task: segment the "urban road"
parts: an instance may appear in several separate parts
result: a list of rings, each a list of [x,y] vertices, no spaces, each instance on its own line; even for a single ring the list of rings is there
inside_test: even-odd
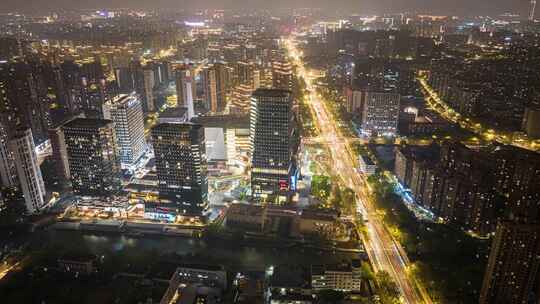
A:
[[[375,271],[383,270],[389,273],[399,287],[402,295],[401,300],[405,303],[433,303],[426,291],[417,281],[408,275],[408,269],[409,261],[403,249],[392,237],[381,220],[376,214],[376,209],[369,194],[365,176],[357,172],[349,139],[342,135],[336,123],[338,121],[327,108],[323,100],[315,91],[313,79],[301,59],[300,53],[293,38],[285,41],[286,47],[293,62],[297,68],[298,76],[304,79],[309,93],[306,97],[309,105],[314,114],[316,124],[331,154],[331,158],[334,162],[333,167],[337,176],[341,178],[345,184],[355,191],[359,199],[357,200],[358,208],[364,210],[369,218],[367,222],[368,237],[363,241]]]

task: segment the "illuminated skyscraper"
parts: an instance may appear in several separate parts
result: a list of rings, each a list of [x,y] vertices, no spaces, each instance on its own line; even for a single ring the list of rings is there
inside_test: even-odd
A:
[[[141,102],[136,94],[130,95],[120,95],[115,99],[104,104],[103,107],[103,117],[114,122],[116,137],[120,151],[120,159],[123,168],[127,168],[137,162],[145,152],[147,148],[145,137],[143,112]]]
[[[208,110],[214,113],[221,112],[225,109],[226,103],[227,77],[227,72],[224,65],[220,63],[216,63],[202,72],[202,79],[204,88],[206,105]]]
[[[361,109],[362,119],[361,129],[369,136],[376,135],[395,135],[397,132],[397,128],[400,106],[400,94],[389,92],[367,92]]]
[[[114,194],[120,190],[120,161],[118,155],[118,150],[114,127],[114,123],[110,120],[77,118],[63,125],[62,129],[64,134],[73,190],[77,194],[81,195],[100,196],[106,196]]]
[[[38,161],[32,133],[31,129],[21,129],[16,131],[14,135],[10,140],[10,150],[12,151],[20,187],[25,201],[26,209],[28,213],[34,213],[40,210],[45,204],[46,191],[40,167]]]
[[[290,63],[285,61],[273,61],[272,64],[272,68],[273,88],[280,89],[289,90],[293,90],[293,76],[292,67]]]
[[[146,67],[143,69],[144,89],[144,95],[145,109],[147,112],[151,112],[156,111],[153,90],[156,83],[155,82],[155,77],[154,72],[150,67]]]
[[[14,162],[13,158],[13,154],[9,146],[9,140],[6,128],[3,125],[0,120],[0,187],[7,187],[14,186],[17,182],[16,171]]]
[[[260,82],[260,71],[257,66],[254,62],[250,62],[240,61],[235,65],[234,72],[237,79],[237,85],[247,85],[251,87],[255,90],[261,86]]]
[[[194,107],[194,99],[196,95],[196,86],[194,76],[195,76],[193,70],[187,69],[180,69],[176,71],[176,90],[177,94],[178,106],[187,108],[188,121],[195,116]]]
[[[8,63],[4,63],[0,62],[0,114],[5,125],[8,130],[13,130],[21,126],[32,128],[32,133],[37,142],[46,139],[47,121],[47,114],[49,99],[45,96],[43,91],[46,90],[42,77],[33,70],[35,67],[24,62]]]
[[[251,101],[251,95],[253,91],[252,87],[249,85],[243,84],[238,86],[234,89],[232,93],[231,104],[231,113],[245,113],[249,112],[250,105]]]
[[[531,8],[529,18],[530,21],[534,21],[535,15],[536,4],[537,4],[536,0],[531,0]]]
[[[55,165],[56,173],[60,178],[66,181],[70,179],[69,165],[65,140],[64,133],[61,125],[54,128],[50,128],[48,132],[52,150],[52,156],[54,160]]]
[[[296,179],[297,171],[294,156],[297,144],[296,139],[297,137],[292,107],[293,99],[290,91],[273,89],[258,89],[253,93],[251,106],[250,123],[252,151],[252,163],[251,184],[253,196],[258,198],[279,196],[277,197],[288,199],[296,189]]]
[[[201,125],[189,123],[163,123],[155,126],[152,130],[152,140],[156,161],[157,174],[160,197],[173,203],[182,213],[199,214],[206,208],[208,200],[207,161],[205,150],[205,142],[204,129]]]

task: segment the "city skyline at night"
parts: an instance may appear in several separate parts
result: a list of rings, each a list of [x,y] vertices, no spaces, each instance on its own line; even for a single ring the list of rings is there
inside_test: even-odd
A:
[[[540,23],[536,1],[350,0],[327,1],[167,0],[12,1],[6,0],[0,9],[0,302],[5,303],[318,304],[428,304],[437,303],[540,304]]]

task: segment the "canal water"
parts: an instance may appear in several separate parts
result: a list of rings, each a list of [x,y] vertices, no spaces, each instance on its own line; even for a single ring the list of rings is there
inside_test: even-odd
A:
[[[157,236],[153,237],[131,237],[114,234],[94,234],[77,231],[66,231],[50,229],[36,232],[32,235],[31,248],[36,249],[46,248],[60,252],[85,252],[97,255],[150,253],[160,256],[169,256],[173,255],[182,256],[200,257],[201,264],[209,260],[218,261],[226,266],[237,268],[262,269],[272,265],[282,265],[286,264],[297,265],[326,264],[343,262],[355,258],[357,254],[336,252],[310,248],[304,248],[299,246],[275,248],[270,245],[260,244],[254,246],[229,241]]]

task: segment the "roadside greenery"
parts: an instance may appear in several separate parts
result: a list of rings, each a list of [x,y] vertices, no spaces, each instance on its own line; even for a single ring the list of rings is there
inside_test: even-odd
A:
[[[343,188],[337,184],[332,188],[332,194],[329,201],[330,205],[334,208],[341,211],[343,213],[349,215],[354,214],[355,210],[356,210],[355,205],[355,194],[353,190],[349,188]]]
[[[345,294],[343,292],[330,289],[326,289],[328,290],[321,290],[318,294],[318,303],[321,304],[333,304],[342,302],[345,298]]]
[[[477,303],[488,253],[488,241],[474,239],[461,231],[448,225],[418,221],[410,210],[406,207],[399,196],[394,193],[393,186],[378,175],[368,177],[368,182],[374,190],[374,196],[379,212],[392,236],[402,244],[411,262],[409,269],[409,275],[419,281],[431,295],[433,302],[438,303]],[[345,128],[350,121],[347,113],[344,113],[341,99],[330,79],[321,79],[321,82],[328,84],[328,88],[320,87],[317,92],[322,97],[330,111],[345,122],[340,122],[341,130],[347,130],[351,133],[342,133],[346,135],[354,133],[352,127]],[[386,272],[380,272],[374,275],[378,288],[377,294],[379,298],[374,303],[392,304],[399,303],[399,289]],[[330,185],[332,190],[327,198],[332,203],[340,202],[343,194],[336,190],[340,194],[334,194],[334,186]],[[456,130],[452,130],[447,133],[441,132],[427,139],[432,140],[455,136]],[[367,145],[358,143],[356,147],[359,155],[370,155]],[[382,138],[372,140],[369,144],[393,144],[394,140]],[[389,164],[381,161],[377,164],[383,168],[390,168]],[[360,303],[373,303],[370,299]],[[362,227],[363,222],[359,222],[357,227]],[[418,140],[411,137],[411,141]]]
[[[356,216],[355,219],[355,224],[358,231],[360,233],[363,235],[364,239],[369,239],[367,227],[365,222],[362,216]]]
[[[400,291],[398,285],[392,279],[389,274],[385,271],[378,271],[375,277],[378,289],[377,290],[377,294],[380,298],[380,302],[383,304],[396,304],[400,303]]]
[[[312,195],[322,201],[326,201],[330,195],[331,187],[330,176],[316,175],[312,177],[311,188]]]
[[[356,136],[352,123],[350,115],[346,110],[344,101],[342,97],[339,92],[335,89],[324,87],[318,87],[317,93],[321,95],[322,99],[326,105],[328,110],[332,113],[335,118],[338,119],[337,123],[342,134],[346,137],[352,137]],[[319,80],[324,83],[326,80],[324,77]]]
[[[313,196],[320,200],[323,207],[338,210],[342,213],[347,214],[352,214],[356,211],[355,204],[355,194],[352,189],[343,187],[336,181],[332,181],[329,176],[319,175],[315,175],[312,179],[311,187]]]
[[[293,79],[293,95],[297,103],[298,101],[300,130],[302,137],[314,137],[318,136],[318,132],[315,126],[314,122],[314,118],[306,99],[306,94],[307,92],[305,80],[296,76]]]
[[[444,303],[477,303],[487,259],[488,251],[488,241],[475,239],[461,231],[445,224],[422,222],[416,219],[412,213],[403,203],[400,197],[394,193],[393,186],[384,179],[375,175],[368,180],[374,190],[375,199],[389,231],[402,245],[411,261],[410,274],[422,283],[435,302]]]

